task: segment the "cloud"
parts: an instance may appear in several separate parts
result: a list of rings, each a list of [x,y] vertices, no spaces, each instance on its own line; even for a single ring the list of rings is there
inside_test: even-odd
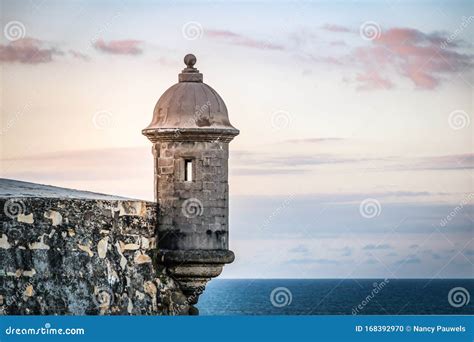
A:
[[[413,158],[409,158],[400,156],[389,156],[373,157],[354,155],[346,155],[323,153],[318,154],[310,153],[299,154],[271,153],[241,150],[232,152],[230,159],[243,167],[231,169],[232,174],[239,175],[295,174],[300,174],[312,171],[310,167],[331,165],[348,164],[360,164],[360,167],[366,167],[365,171],[391,171],[410,170],[414,171],[425,170],[451,170],[474,169],[474,153],[434,156],[422,156]],[[280,142],[287,144],[310,144],[339,142],[343,142],[347,139],[341,138],[309,138],[307,139],[290,139]],[[252,168],[246,167],[252,164]]]
[[[312,264],[331,265],[336,265],[340,263],[338,260],[326,259],[325,258],[319,259],[307,258],[303,258],[301,259],[292,259],[287,262],[289,264]]]
[[[369,46],[359,47],[354,51],[352,56],[357,58],[364,72],[365,77],[359,77],[356,81],[367,87],[367,81],[373,80],[372,84],[373,88],[380,88],[389,89],[394,86],[388,78],[392,72],[402,77],[409,78],[418,89],[436,89],[446,76],[454,75],[473,66],[473,55],[461,53],[455,50],[459,45],[455,43],[448,43],[448,35],[438,32],[426,33],[410,28],[392,28],[386,31],[381,32],[380,36],[373,40]]]
[[[87,55],[75,50],[69,50],[69,54],[74,58],[82,60],[87,62],[91,60],[90,56]]]
[[[289,143],[293,144],[296,143],[300,144],[305,143],[316,143],[333,142],[347,140],[343,138],[332,137],[328,137],[326,138],[310,138],[294,139],[290,139],[282,141],[282,143]]]
[[[53,56],[64,54],[60,51],[51,47],[45,47],[45,43],[37,39],[29,38],[25,38],[11,42],[6,45],[0,44],[0,61],[5,62],[12,63],[16,62],[26,64],[33,64],[48,63],[53,61]]]
[[[212,39],[221,41],[225,42],[229,44],[241,46],[258,49],[265,50],[283,50],[286,48],[282,45],[274,43],[269,40],[259,40],[230,31],[226,30],[206,30],[206,36]]]
[[[470,46],[462,40],[453,41],[446,32],[424,32],[414,28],[394,27],[381,32],[375,39],[367,41],[360,39],[358,30],[352,30],[343,26],[331,24],[327,24],[321,28],[334,34],[351,32],[358,37],[350,42],[355,43],[360,42],[361,44],[341,53],[340,49],[335,50],[325,49],[329,53],[325,56],[320,54],[321,49],[314,51],[314,46],[319,46],[321,42],[316,36],[309,34],[302,35],[297,42],[293,40],[300,56],[313,62],[335,65],[348,69],[343,71],[354,73],[350,78],[356,85],[358,90],[387,90],[395,88],[395,79],[409,80],[416,88],[427,90],[435,89],[444,81],[474,66],[474,55],[461,50]],[[344,45],[332,42],[328,45]]]
[[[230,170],[230,175],[247,176],[272,175],[289,174],[301,174],[310,172],[310,170],[298,168],[289,168],[287,169],[281,168],[261,169],[251,168],[234,168]]]
[[[407,264],[417,264],[421,263],[421,259],[413,255],[411,255],[404,259],[402,259],[396,262],[396,264],[402,265]]]
[[[332,32],[350,32],[351,30],[347,27],[339,25],[333,24],[326,24],[322,26],[321,29]]]
[[[366,161],[374,161],[380,159],[368,158],[350,157],[333,154],[302,154],[298,155],[275,154],[261,152],[245,151],[236,151],[232,153],[231,158],[245,165],[281,167],[291,167],[291,169],[297,168],[299,166],[311,166],[329,164],[354,163]],[[299,143],[306,143],[309,141],[302,141]],[[317,141],[311,141],[312,144]],[[296,139],[295,141],[291,143],[296,143]]]
[[[289,253],[293,253],[302,254],[306,255],[309,254],[309,250],[306,246],[302,245],[298,245],[298,246],[292,248],[288,250]]]
[[[405,165],[406,169],[417,170],[445,170],[474,169],[474,153],[467,153],[465,154],[460,154],[448,155],[436,156],[422,157],[412,162],[411,165]]]
[[[374,70],[370,70],[372,71],[367,71],[360,73],[356,76],[356,80],[358,83],[357,89],[360,90],[389,89],[394,87],[393,83],[388,79],[381,76],[381,74]]]
[[[372,244],[368,244],[361,249],[366,250],[383,250],[392,249],[393,247],[388,244],[382,244],[378,245]]]
[[[342,252],[341,255],[342,256],[351,256],[352,254],[352,250],[349,246],[345,246],[345,247],[337,249],[334,249],[334,250]]]
[[[143,51],[141,47],[143,41],[135,40],[112,40],[107,42],[102,39],[99,39],[93,43],[93,47],[97,50],[106,53],[110,54],[125,55],[137,55],[142,54]]]
[[[344,42],[346,41],[339,40],[335,40],[337,41],[332,41],[331,40],[330,45],[335,46],[344,46],[348,45]]]

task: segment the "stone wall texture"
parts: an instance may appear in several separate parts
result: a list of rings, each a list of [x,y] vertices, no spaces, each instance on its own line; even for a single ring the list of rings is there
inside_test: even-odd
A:
[[[228,158],[229,144],[226,142],[218,141],[174,141],[158,142],[154,144],[153,151],[155,163],[155,194],[159,207],[158,232],[160,237],[159,248],[169,250],[228,250]],[[185,160],[191,160],[193,173],[192,181],[185,181]]]
[[[0,261],[0,314],[81,315],[112,314],[131,315],[187,314],[189,307],[186,298],[175,281],[168,276],[165,268],[154,262],[152,250],[156,247],[156,204],[142,201],[46,198],[38,197],[0,198]]]

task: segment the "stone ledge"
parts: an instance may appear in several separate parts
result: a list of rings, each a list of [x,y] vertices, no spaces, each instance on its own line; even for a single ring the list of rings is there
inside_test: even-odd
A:
[[[234,262],[235,257],[234,253],[229,250],[157,250],[154,252],[158,262],[165,264],[163,265],[188,264],[226,264]]]

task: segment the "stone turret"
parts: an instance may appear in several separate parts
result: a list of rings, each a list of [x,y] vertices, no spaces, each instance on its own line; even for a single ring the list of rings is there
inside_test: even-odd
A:
[[[186,67],[179,75],[179,82],[168,89],[159,99],[154,110],[152,122],[142,132],[153,144],[155,188],[155,198],[158,203],[158,247],[157,252],[158,262],[166,265],[170,274],[179,284],[184,294],[188,296],[190,304],[195,304],[208,281],[221,273],[224,264],[231,263],[234,259],[234,253],[229,250],[228,231],[229,194],[228,181],[228,168],[229,142],[240,132],[230,124],[226,104],[215,90],[203,82],[203,76],[194,66],[197,58],[189,53],[184,59]]]

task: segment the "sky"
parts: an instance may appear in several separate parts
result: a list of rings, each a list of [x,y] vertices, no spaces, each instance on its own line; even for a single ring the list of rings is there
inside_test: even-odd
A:
[[[226,103],[232,124],[242,132],[230,145],[230,247],[236,254],[236,262],[225,267],[223,278],[474,278],[473,142],[474,6],[470,1],[278,1],[266,2],[172,1],[79,1],[69,2],[42,0],[16,1],[2,0],[0,50],[1,72],[0,177],[21,180],[149,200],[153,200],[153,164],[150,142],[140,133],[151,121],[154,104],[165,90],[176,82],[184,54],[194,53],[205,82],[218,91]]]

